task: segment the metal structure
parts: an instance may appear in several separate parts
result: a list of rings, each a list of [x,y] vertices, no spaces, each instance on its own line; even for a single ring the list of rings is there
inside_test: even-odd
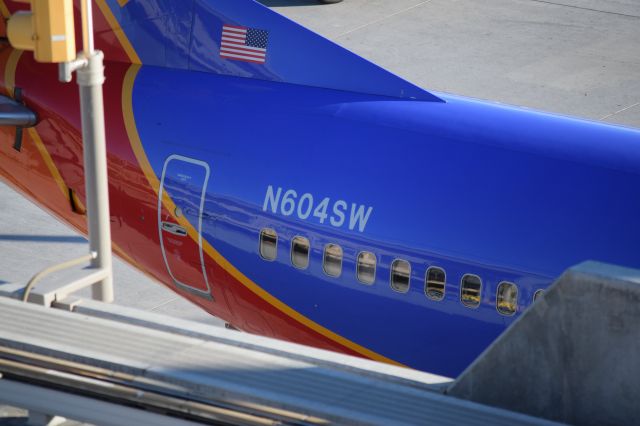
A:
[[[83,149],[89,244],[89,254],[47,268],[34,275],[24,290],[23,300],[27,302],[32,287],[40,280],[49,274],[89,261],[91,266],[89,274],[66,285],[61,290],[65,295],[87,286],[92,286],[92,295],[94,299],[112,303],[114,298],[113,289],[111,239],[109,215],[105,129],[102,86],[104,81],[103,53],[94,49],[92,6],[91,0],[81,0],[81,10],[83,49],[74,60],[61,62],[59,66],[59,79],[63,82],[71,82],[72,73],[76,72],[80,95]],[[68,59],[74,47],[72,3],[68,0],[47,1],[39,0],[32,2],[32,12],[17,12],[9,21],[8,31],[9,41],[16,47],[34,51],[35,58],[44,62],[55,62]],[[21,144],[21,128],[36,125],[35,114],[19,102],[19,93],[15,93],[16,100],[3,97],[0,101],[0,125],[16,126],[16,141],[14,147],[19,151]]]
[[[80,97],[82,117],[82,129],[84,152],[84,163],[89,239],[90,251],[95,252],[97,256],[91,260],[91,266],[106,272],[104,276],[92,287],[93,298],[108,302],[113,301],[113,287],[111,241],[107,176],[107,164],[102,86],[104,81],[103,53],[94,49],[93,34],[93,24],[91,0],[82,0],[82,20],[84,49],[80,56],[84,62],[84,66],[77,68],[77,82],[80,88]]]
[[[635,424],[640,416],[640,387],[637,379],[640,375],[640,330],[637,323],[640,318],[640,270],[620,267],[596,262],[585,262],[566,271],[534,305],[502,335],[450,386],[447,393],[453,396],[569,424],[592,425],[618,425]]]
[[[82,302],[76,312],[45,308],[34,304],[26,304],[0,296],[0,375],[0,402],[39,412],[41,418],[50,419],[57,415],[89,423],[109,425],[136,424],[184,424],[188,422],[226,424],[369,424],[377,425],[422,424],[492,424],[550,424],[543,420],[442,395],[443,388],[450,380],[439,376],[223,329],[213,329],[196,324],[94,301]]]
[[[637,355],[640,346],[637,326],[640,271],[587,261],[566,271],[547,293],[456,380],[330,352],[175,319],[95,301],[69,298],[49,309],[12,300],[21,294],[14,289],[0,288],[0,362],[0,402],[34,410],[43,425],[58,415],[99,424],[160,424],[189,422],[247,424],[550,424],[554,421],[582,424],[631,424],[640,416],[636,402],[639,396]]]

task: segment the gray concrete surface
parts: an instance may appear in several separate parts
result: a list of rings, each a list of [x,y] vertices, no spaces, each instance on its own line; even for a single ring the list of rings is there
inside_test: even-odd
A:
[[[0,209],[0,287],[4,284],[21,283],[26,284],[32,275],[45,267],[88,253],[88,244],[84,237],[77,235],[68,227],[24,198],[0,181],[0,198],[2,202]],[[224,323],[201,310],[160,284],[153,281],[121,260],[114,257],[114,273],[116,289],[116,304],[128,306],[219,326]],[[84,295],[89,296],[89,292],[85,290]]]
[[[637,424],[640,417],[640,388],[638,384],[640,371],[640,271],[593,262],[586,262],[565,272],[559,280],[473,363],[449,388],[448,395],[566,423],[585,425],[626,425]]]
[[[321,5],[311,0],[262,0],[261,2],[346,47],[426,89],[447,92],[640,128],[640,2],[636,0],[468,0],[349,0],[333,5]]]

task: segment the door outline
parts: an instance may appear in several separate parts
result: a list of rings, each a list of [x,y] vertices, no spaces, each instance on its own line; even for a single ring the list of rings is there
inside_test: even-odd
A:
[[[158,195],[158,230],[161,250],[167,271],[172,279],[176,286],[202,297],[212,299],[211,290],[207,275],[205,266],[202,239],[202,219],[207,186],[210,175],[210,167],[206,162],[175,154],[171,154],[165,161],[163,167]],[[161,211],[162,213],[162,200],[164,193],[164,184],[166,172],[168,165],[172,160],[176,160],[197,165],[203,167],[206,172],[204,181],[202,185],[202,189],[198,219],[198,243],[202,272],[204,280],[207,290],[205,291],[183,283],[176,279],[171,270],[164,247]]]

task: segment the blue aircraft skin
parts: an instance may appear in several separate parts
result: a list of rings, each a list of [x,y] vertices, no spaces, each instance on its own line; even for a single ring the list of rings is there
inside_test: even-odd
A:
[[[429,93],[389,73],[251,1],[144,2],[146,16],[166,15],[166,26],[136,18],[136,32],[127,32],[145,65],[138,74],[133,94],[134,113],[144,148],[155,173],[160,179],[166,159],[175,154],[205,162],[212,168],[206,191],[202,236],[227,259],[276,298],[329,330],[400,363],[448,376],[456,376],[531,303],[535,292],[548,286],[564,269],[590,258],[640,268],[640,134],[637,130],[600,124],[447,95]],[[218,52],[222,24],[269,29],[269,59],[265,65],[231,61],[205,52]],[[518,312],[512,316],[501,315],[496,308],[496,288],[503,280],[518,285]],[[481,305],[473,310],[460,302],[460,281],[465,274],[475,274],[482,279]],[[445,299],[437,302],[425,296],[425,272],[432,265],[446,270]],[[410,290],[406,293],[395,292],[390,285],[390,265],[396,258],[411,262]],[[377,255],[375,284],[365,286],[356,279],[356,257],[363,250]],[[364,229],[349,229],[349,217],[339,227],[341,216],[333,211],[340,199],[346,215],[353,204],[372,208]],[[339,244],[345,253],[340,277],[330,277],[322,270],[324,245]],[[296,235],[308,238],[311,244],[309,267],[303,271],[291,265],[291,241]],[[258,246],[260,229],[270,228],[278,233],[278,253],[274,262],[262,260]],[[306,193],[313,197],[313,211],[321,200],[329,198],[328,217],[323,221],[298,203]],[[268,190],[295,191],[295,207],[269,204]],[[179,26],[191,23],[191,38],[171,36]],[[177,205],[197,204],[200,194],[194,190],[191,200],[172,196]],[[145,36],[165,45],[165,53],[147,46]],[[139,31],[148,23],[155,31]],[[170,108],[166,100],[181,99]],[[198,221],[192,208],[191,224]]]
[[[640,268],[640,131],[438,93],[427,92],[250,0],[105,0],[140,62],[131,91],[132,113],[144,153],[154,175],[187,220],[225,260],[271,296],[319,326],[393,362],[451,377],[460,373],[533,302],[534,293],[549,286],[566,268],[589,259]],[[267,30],[269,38],[265,64],[234,61],[219,56],[224,24]],[[429,267],[439,267],[447,273],[444,300],[431,300],[425,293],[425,275]],[[497,310],[498,285],[505,282],[517,285],[517,311],[511,316]],[[469,273],[482,279],[479,305],[471,308],[461,302],[461,280]],[[376,260],[375,282],[365,285],[357,279],[356,264],[359,252],[374,253]],[[322,267],[325,245],[338,244],[343,250],[342,268],[338,277],[328,275]],[[308,238],[311,247],[308,268],[294,267],[291,256],[292,239],[298,236]],[[401,292],[391,286],[391,264],[400,259],[410,263],[409,290]],[[276,259],[264,260],[259,249],[260,234],[266,228],[278,233]],[[295,336],[279,333],[277,321],[243,329],[297,341]],[[161,255],[155,252],[135,255],[142,267],[150,271]],[[114,39],[111,29],[98,27],[97,46]],[[122,67],[122,59],[107,57],[107,70]],[[124,193],[135,193],[134,182],[118,182]],[[218,286],[215,275],[209,278],[213,292]],[[120,217],[122,223],[134,223],[136,218]],[[112,201],[112,212],[125,211]]]
[[[161,124],[142,127],[139,132],[155,174],[160,177],[166,159],[173,154],[206,162],[211,168],[202,234],[221,254],[271,294],[314,321],[347,338],[403,364],[449,376],[457,375],[533,301],[534,292],[547,286],[568,267],[590,258],[638,268],[640,231],[640,136],[638,131],[444,95],[445,102],[421,102],[207,74],[184,75],[174,70],[146,67],[139,72],[134,92],[136,121]],[[350,210],[352,203],[373,208],[363,231],[348,228],[349,217],[338,227],[339,217],[332,209],[336,200],[344,200]],[[517,315],[505,316],[496,311],[496,287],[503,281],[515,283],[519,290]],[[466,273],[482,278],[481,305],[474,310],[460,303],[460,281]],[[443,301],[434,301],[425,296],[425,272],[432,265],[446,270],[446,289]],[[397,258],[411,263],[411,281],[408,293],[395,292],[390,285],[390,264]],[[375,284],[365,286],[356,279],[356,258],[364,250],[378,257]],[[323,250],[326,244],[339,244],[345,253],[340,277],[329,277],[323,270]],[[296,235],[308,238],[312,247],[308,269],[300,270],[291,263],[291,241]],[[279,236],[277,258],[272,263],[261,258],[258,245],[260,229],[273,228]],[[179,97],[186,77],[199,88],[188,109],[167,109],[162,99]],[[307,214],[307,202],[299,209],[303,194],[312,194],[314,209],[325,196],[331,200],[327,220]],[[269,187],[283,190],[276,212],[266,200]],[[177,205],[198,205],[198,190],[183,198],[172,196]],[[295,190],[295,208],[283,204],[286,190]],[[191,209],[190,221],[197,223],[197,209]],[[181,123],[191,122],[188,134]]]

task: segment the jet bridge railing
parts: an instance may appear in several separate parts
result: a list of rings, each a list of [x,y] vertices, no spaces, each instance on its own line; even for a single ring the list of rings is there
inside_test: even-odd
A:
[[[191,422],[210,424],[273,424],[472,425],[550,424],[531,417],[444,396],[441,389],[450,379],[416,371],[224,329],[205,329],[200,325],[93,301],[83,301],[74,308],[83,313],[22,303],[10,298],[0,297],[0,398],[0,402],[33,410],[46,419],[58,415],[84,422],[109,425],[184,424]]]

